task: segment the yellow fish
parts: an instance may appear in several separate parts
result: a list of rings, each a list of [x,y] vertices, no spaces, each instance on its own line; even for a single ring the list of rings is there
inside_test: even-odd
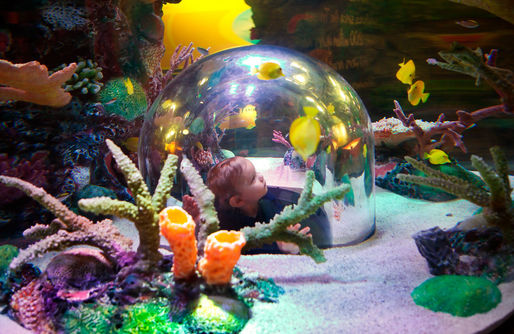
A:
[[[257,78],[261,80],[270,80],[277,79],[283,76],[284,76],[282,69],[279,64],[278,64],[274,62],[265,62],[260,65],[258,69],[254,67],[253,69],[252,67],[252,75],[257,74]]]
[[[332,146],[336,149],[344,144],[348,141],[348,132],[346,127],[343,122],[340,121],[331,127],[332,137]]]
[[[231,129],[242,128],[251,129],[256,126],[255,121],[257,116],[257,112],[254,105],[247,105],[238,113],[234,115],[231,115],[223,119],[219,126],[219,128],[223,130],[227,129]]]
[[[138,150],[138,145],[139,137],[129,137],[124,143],[123,141],[123,146],[125,146],[129,151],[133,152],[137,152]]]
[[[126,86],[128,95],[132,95],[134,92],[134,87],[130,79],[131,78],[128,78],[124,80],[125,88]]]
[[[433,149],[427,154],[425,151],[424,155],[424,159],[429,159],[429,162],[436,165],[449,163],[451,162],[447,154],[443,151],[439,149]]]
[[[165,145],[165,150],[170,153],[173,154],[175,154],[182,151],[182,147],[180,146],[179,145],[176,141],[171,141],[173,142],[167,143]]]
[[[415,74],[415,67],[414,63],[411,59],[406,63],[405,64],[405,59],[402,63],[398,64],[400,67],[396,74],[396,78],[402,82],[402,83],[411,85],[413,81]]]
[[[318,109],[313,107],[303,107],[306,116],[300,117],[293,121],[290,127],[289,133],[290,141],[296,151],[303,159],[306,162],[309,156],[315,153],[321,137],[321,128],[319,122],[314,118],[318,112]]]
[[[408,99],[411,104],[415,106],[419,104],[420,100],[424,103],[425,103],[428,98],[430,94],[431,93],[424,93],[425,85],[423,81],[419,80],[414,83],[414,84],[410,86],[409,90],[407,91],[408,95]]]

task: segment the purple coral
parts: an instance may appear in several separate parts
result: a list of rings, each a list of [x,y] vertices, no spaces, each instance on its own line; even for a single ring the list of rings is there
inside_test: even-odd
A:
[[[38,151],[31,156],[30,160],[22,159],[20,160],[16,158],[10,157],[6,154],[0,154],[0,175],[13,176],[22,179],[38,187],[45,187],[49,184],[47,178],[49,173],[45,161],[49,153],[46,151]],[[5,205],[13,202],[23,197],[24,193],[20,190],[0,184],[0,204]]]

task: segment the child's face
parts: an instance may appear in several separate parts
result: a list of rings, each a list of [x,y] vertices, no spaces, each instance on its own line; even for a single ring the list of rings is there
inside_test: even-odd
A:
[[[241,200],[245,202],[245,204],[250,205],[256,204],[267,192],[267,187],[266,182],[263,176],[259,173],[257,173],[254,166],[249,160],[245,159],[243,162],[243,170],[238,183],[235,188],[236,191]]]

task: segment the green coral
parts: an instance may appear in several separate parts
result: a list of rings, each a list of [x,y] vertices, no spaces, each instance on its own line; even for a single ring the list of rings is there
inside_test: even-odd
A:
[[[102,68],[98,66],[98,64],[89,59],[85,60],[81,60],[77,63],[77,67],[71,78],[67,81],[64,86],[64,90],[68,92],[79,90],[83,95],[90,94],[96,94],[100,91],[104,84],[99,81],[103,79]],[[63,69],[68,65],[63,64],[58,67],[51,72],[56,72]]]
[[[514,211],[512,205],[511,194],[512,190],[510,186],[507,161],[505,156],[499,147],[492,147],[490,151],[494,161],[495,169],[487,165],[482,158],[474,155],[471,158],[472,166],[477,169],[487,187],[483,187],[481,184],[443,173],[428,166],[422,162],[410,157],[404,158],[416,168],[425,173],[427,177],[413,175],[399,174],[397,177],[402,181],[428,186],[440,189],[461,198],[469,201],[483,208],[482,213],[458,225],[463,229],[468,229],[484,225],[498,226],[507,238],[512,240],[514,229]]]
[[[123,316],[123,324],[119,330],[115,333],[137,333],[160,334],[174,333],[179,334],[185,334],[187,332],[182,325],[171,321],[169,317],[170,310],[168,300],[165,298],[157,298],[147,302],[127,306],[126,310]]]
[[[253,305],[255,299],[266,302],[278,302],[279,296],[285,293],[284,289],[276,284],[272,278],[264,278],[255,273],[243,273],[243,271],[236,266],[234,269],[232,284],[232,288],[234,291],[245,304],[250,307]]]
[[[188,333],[184,330],[183,325],[171,321],[168,315],[170,311],[167,298],[156,298],[144,303],[138,303],[121,307],[120,306],[108,305],[97,303],[91,304],[85,303],[66,311],[60,320],[61,326],[66,333],[77,334],[102,333],[100,334],[121,333],[132,333],[163,334],[170,333],[183,334]]]
[[[411,295],[416,304],[436,312],[443,312],[451,314],[455,316],[466,317],[471,316],[477,313],[485,313],[496,307],[501,302],[501,292],[496,286],[488,280],[480,277],[452,275],[443,275],[431,278],[424,282],[419,286],[414,289]]]
[[[76,307],[71,308],[66,311],[60,319],[60,323],[65,333],[76,334],[83,334],[96,333],[101,334],[114,333],[116,332],[115,321],[113,321],[114,315],[115,317],[117,306],[109,305],[83,303]]]
[[[297,205],[290,205],[285,207],[282,212],[274,216],[269,223],[256,223],[254,227],[246,227],[240,230],[244,233],[246,241],[245,249],[257,248],[263,244],[278,241],[292,242],[299,246],[301,254],[308,255],[318,263],[326,261],[322,251],[318,247],[313,244],[311,236],[307,236],[295,231],[288,230],[287,227],[303,220],[316,212],[316,210],[326,202],[335,199],[342,199],[350,190],[350,186],[346,184],[341,185],[325,192],[319,195],[313,195],[312,190],[315,175],[314,172],[309,170],[306,174],[306,179],[304,187],[299,199]]]
[[[19,254],[19,250],[16,246],[10,245],[3,245],[1,246],[0,247],[0,281],[4,281],[9,269],[9,265],[14,258]]]
[[[141,85],[135,80],[128,78],[119,78],[108,81],[99,94],[99,100],[103,105],[106,111],[110,114],[114,114],[122,117],[130,121],[142,115],[147,110],[147,102],[145,92]]]
[[[159,217],[159,213],[165,208],[167,200],[170,196],[170,192],[173,185],[172,181],[175,174],[178,157],[174,155],[168,155],[167,159],[161,172],[160,180],[152,197],[141,174],[133,162],[111,140],[107,139],[106,143],[119,167],[126,179],[128,187],[131,191],[135,200],[135,204],[106,197],[100,197],[88,199],[82,199],[78,202],[80,209],[98,214],[113,215],[130,220],[134,223],[139,234],[139,243],[138,252],[141,256],[143,261],[147,261],[150,266],[158,262],[162,256],[158,250],[160,242]]]
[[[184,323],[189,333],[209,333],[213,334],[236,333],[240,332],[246,324],[250,316],[249,311],[245,304],[240,301],[220,296],[211,296],[201,295],[196,304],[192,312],[185,317]]]

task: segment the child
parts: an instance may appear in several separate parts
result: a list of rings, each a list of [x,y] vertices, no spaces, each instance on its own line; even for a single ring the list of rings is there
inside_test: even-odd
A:
[[[256,172],[254,165],[248,160],[242,157],[234,157],[222,161],[210,169],[207,176],[207,184],[209,188],[215,195],[215,204],[217,208],[221,229],[232,230],[238,230],[247,226],[253,227],[256,222],[269,222],[272,217],[281,212],[284,207],[279,201],[268,193],[266,182],[261,174]],[[296,245],[284,242],[276,242],[261,249],[256,252],[277,253],[298,253],[299,249]],[[297,224],[288,228],[306,234],[309,232],[309,227],[300,230],[301,225]]]

